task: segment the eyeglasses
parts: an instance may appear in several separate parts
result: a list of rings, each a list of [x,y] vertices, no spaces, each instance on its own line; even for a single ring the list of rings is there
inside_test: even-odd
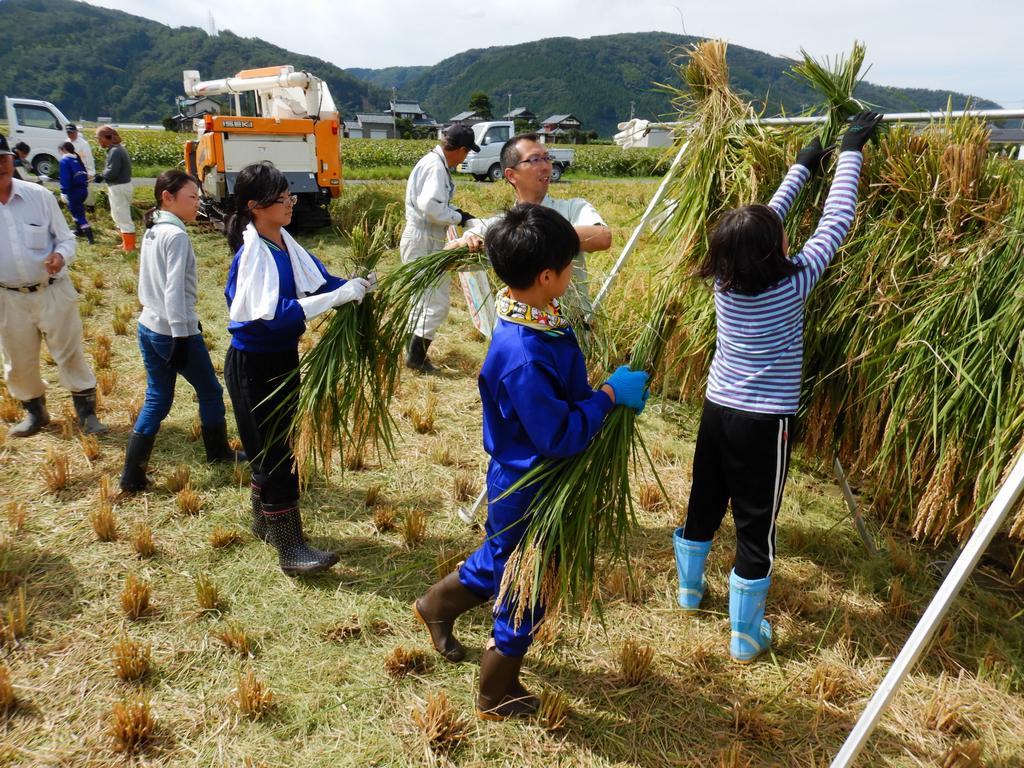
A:
[[[520,161],[516,165],[527,164],[533,167],[538,167],[545,164],[551,164],[553,161],[553,157],[549,154],[546,154],[537,156]]]
[[[298,200],[298,195],[292,194],[287,196],[283,199],[279,199],[275,201],[271,204],[277,204],[295,206]]]

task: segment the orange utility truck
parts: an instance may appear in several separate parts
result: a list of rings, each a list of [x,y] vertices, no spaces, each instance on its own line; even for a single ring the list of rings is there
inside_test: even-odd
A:
[[[203,197],[202,216],[220,222],[232,212],[234,183],[240,170],[247,165],[264,160],[270,161],[287,176],[291,192],[299,197],[292,222],[298,227],[312,228],[330,225],[328,204],[342,192],[340,145],[340,118],[326,82],[306,72],[296,72],[292,66],[276,66],[241,71],[233,77],[202,82],[199,71],[183,71],[184,93],[191,98],[228,95],[230,114],[206,115],[194,121],[197,139],[184,143],[185,169],[199,180]]]

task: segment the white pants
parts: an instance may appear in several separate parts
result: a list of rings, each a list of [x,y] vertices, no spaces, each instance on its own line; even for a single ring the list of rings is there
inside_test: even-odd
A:
[[[450,306],[450,291],[451,277],[446,275],[434,286],[425,292],[414,309],[410,318],[409,329],[414,335],[432,341],[436,332],[447,318]],[[438,227],[438,233],[406,225],[400,240],[400,254],[402,263],[408,263],[418,258],[442,249],[445,242],[444,227]]]
[[[78,295],[66,274],[49,286],[32,293],[21,293],[0,287],[0,345],[3,351],[5,380],[10,395],[19,400],[26,401],[43,395],[47,386],[40,374],[40,341],[45,337],[48,349],[58,368],[61,384],[74,394],[96,387],[96,380],[84,354],[82,325],[78,310]]]
[[[107,185],[111,216],[120,233],[135,233],[135,226],[131,216],[132,189],[134,185],[130,182],[123,184]]]

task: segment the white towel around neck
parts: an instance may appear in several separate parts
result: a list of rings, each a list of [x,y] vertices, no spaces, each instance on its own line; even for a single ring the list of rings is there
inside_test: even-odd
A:
[[[236,277],[236,292],[230,307],[229,316],[231,321],[244,322],[261,319],[268,320],[275,316],[279,295],[279,275],[270,249],[260,236],[251,222],[243,232],[243,247],[239,259]],[[315,293],[326,281],[310,254],[286,232],[283,228],[281,232],[284,245],[288,253],[296,287],[297,297],[301,298]]]

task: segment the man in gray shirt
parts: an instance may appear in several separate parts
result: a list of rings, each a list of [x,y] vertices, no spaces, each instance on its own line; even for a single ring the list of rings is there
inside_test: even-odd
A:
[[[95,377],[84,356],[82,323],[78,311],[78,296],[68,276],[66,266],[75,257],[75,240],[52,194],[44,188],[14,178],[13,154],[4,135],[0,134],[0,344],[4,357],[4,374],[8,393],[22,402],[26,410],[26,417],[7,433],[13,437],[27,437],[35,434],[50,421],[45,402],[45,384],[39,370],[41,337],[45,337],[49,351],[57,366],[61,382],[71,393],[79,425],[85,434],[106,433],[107,429],[96,417]]]

